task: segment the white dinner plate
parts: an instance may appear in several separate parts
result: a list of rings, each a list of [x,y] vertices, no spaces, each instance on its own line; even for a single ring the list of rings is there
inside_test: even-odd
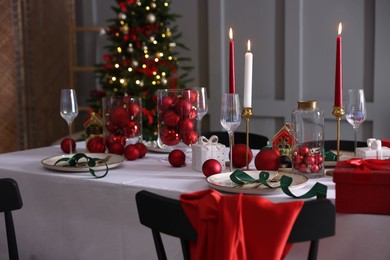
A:
[[[153,141],[155,142],[146,142],[144,143],[148,150],[149,151],[157,153],[169,153],[175,148],[172,148],[168,147],[167,149],[163,149],[158,146],[157,142]],[[183,151],[187,153],[192,151],[192,149],[190,147],[186,149]]]
[[[55,156],[43,159],[41,162],[45,167],[52,170],[68,172],[80,172],[89,171],[89,168],[86,166],[77,166],[73,167],[67,166],[62,162],[61,162],[56,165],[54,165],[57,161],[63,158],[71,158],[74,154],[69,155],[68,153],[63,155]],[[119,166],[124,160],[124,157],[119,155],[114,154],[98,153],[85,153],[86,156],[93,158],[105,159],[107,156],[111,156],[106,163],[109,169]],[[106,165],[103,163],[97,163],[96,167],[90,167],[95,171],[102,170],[106,170]],[[85,159],[80,159],[79,162],[85,161]]]
[[[212,175],[207,178],[207,181],[212,188],[222,191],[232,193],[239,193],[261,195],[268,195],[273,194],[282,193],[281,188],[269,188],[262,184],[260,186],[259,183],[253,184],[246,184],[241,186],[237,184],[230,180],[231,171],[226,173],[223,173]],[[307,184],[308,178],[305,176],[298,174],[283,172],[282,174],[293,178],[293,182],[289,187],[290,190],[298,189],[303,187]],[[259,178],[259,171],[244,171],[249,175],[255,179]],[[280,182],[271,182],[269,181],[268,184],[273,187],[277,187],[280,186]],[[269,179],[270,180],[276,175],[277,171],[266,171],[270,173]]]

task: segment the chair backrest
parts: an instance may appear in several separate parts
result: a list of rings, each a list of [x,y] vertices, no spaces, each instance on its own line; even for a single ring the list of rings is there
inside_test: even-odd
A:
[[[260,149],[268,145],[269,141],[269,138],[265,136],[257,134],[251,133],[249,133],[249,147],[252,149]],[[213,131],[209,132],[205,132],[201,135],[209,138],[213,135],[219,136],[218,137],[218,142],[227,146],[229,146],[229,137],[227,132],[221,131]],[[237,144],[241,143],[242,144],[246,144],[246,134],[245,132],[241,132],[235,131],[234,134],[234,143]]]
[[[19,260],[16,238],[14,227],[14,224],[12,216],[12,211],[20,209],[23,205],[19,189],[16,181],[12,179],[8,178],[3,178],[5,179],[0,179],[0,212],[4,213],[6,229],[8,247],[9,257],[10,260]]]
[[[354,141],[348,140],[340,140],[340,150],[343,151],[354,151]],[[337,148],[337,141],[335,140],[325,140],[324,145],[325,150],[336,150]],[[357,141],[357,147],[365,147],[367,146],[367,142]]]
[[[166,234],[180,238],[184,257],[184,259],[190,259],[189,248],[189,241],[195,241],[197,238],[197,234],[190,223],[181,205],[179,200],[171,199],[146,191],[141,191],[136,194],[136,200],[140,222],[144,225],[152,230],[154,242],[159,260],[167,260],[166,254],[160,233]],[[316,200],[306,201],[301,211],[296,220],[289,237],[288,242],[293,243],[307,241],[311,241],[308,257],[308,259],[316,259],[319,245],[319,239],[335,235],[335,207],[329,200],[325,199]]]

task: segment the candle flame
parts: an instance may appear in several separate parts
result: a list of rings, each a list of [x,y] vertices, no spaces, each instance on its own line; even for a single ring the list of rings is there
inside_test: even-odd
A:
[[[233,31],[231,27],[229,30],[229,36],[230,40],[233,40]]]
[[[342,24],[340,21],[338,28],[338,35],[341,35],[342,31]]]
[[[250,52],[251,50],[251,44],[250,40],[248,40],[247,45],[247,51]]]

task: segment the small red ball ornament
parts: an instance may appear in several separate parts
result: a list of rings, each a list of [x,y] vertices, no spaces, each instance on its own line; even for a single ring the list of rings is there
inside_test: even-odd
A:
[[[219,161],[215,159],[209,159],[205,161],[202,166],[202,171],[205,176],[208,177],[214,174],[221,173],[222,169],[222,167]]]
[[[186,157],[184,152],[181,150],[175,149],[169,153],[168,160],[170,164],[174,167],[184,167],[185,165],[185,161]]]
[[[125,108],[121,107],[116,107],[110,111],[110,120],[112,124],[118,126],[118,127],[122,127],[127,125],[129,119],[128,112]]]
[[[135,160],[139,158],[140,154],[140,153],[136,146],[132,144],[128,145],[124,148],[124,157],[128,160]]]
[[[190,113],[192,106],[190,102],[187,100],[183,100],[182,98],[176,105],[176,111],[180,116],[184,117],[188,117]]]
[[[241,168],[245,166],[246,166],[246,150],[247,146],[244,144],[237,144],[233,146],[233,167],[237,168]],[[253,157],[253,154],[251,149],[249,147],[248,154],[248,164],[252,161]]]
[[[136,121],[132,120],[130,120],[127,125],[123,127],[123,132],[125,136],[125,137],[129,138],[133,138],[137,136],[138,136],[139,132],[139,125]]]
[[[164,122],[166,126],[171,127],[175,127],[178,123],[180,118],[179,117],[173,110],[168,110],[163,116],[163,122]]]
[[[186,143],[184,144],[189,145],[197,143],[198,139],[198,133],[195,131],[194,130],[190,131],[190,132],[183,135],[182,134],[182,139],[183,143]]]
[[[170,109],[173,104],[173,99],[170,97],[163,97],[161,103],[161,108],[163,112],[164,112]]]
[[[131,118],[135,118],[139,116],[141,109],[139,104],[133,103],[129,105],[128,110],[129,115]]]
[[[122,143],[115,142],[111,144],[108,149],[109,153],[113,154],[122,155],[123,155],[124,149],[124,145],[120,144]]]
[[[194,121],[188,118],[186,118],[179,121],[179,131],[181,135],[189,133],[193,131],[194,129]]]
[[[135,144],[135,146],[138,150],[140,155],[139,154],[139,158],[143,158],[146,155],[147,151],[147,147],[142,143],[139,142]]]
[[[270,149],[264,149],[260,151],[259,152],[255,158],[255,166],[257,170],[276,170],[278,169],[280,164],[280,160],[278,155],[274,150]]]
[[[71,152],[70,149],[71,148],[73,154],[74,151],[75,152],[76,147],[76,143],[75,140],[74,140],[70,138],[64,138],[61,142],[61,148],[64,153],[69,153]]]
[[[94,153],[104,153],[106,149],[106,147],[104,143],[104,138],[100,136],[98,136],[89,140],[87,144],[87,148],[89,152]]]

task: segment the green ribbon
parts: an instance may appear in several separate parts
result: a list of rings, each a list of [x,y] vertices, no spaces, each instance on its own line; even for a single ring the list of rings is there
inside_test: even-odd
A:
[[[252,183],[257,183],[262,184],[269,188],[273,189],[277,188],[281,188],[284,193],[289,196],[295,198],[310,198],[314,197],[321,198],[326,198],[327,194],[327,186],[317,182],[309,191],[302,195],[298,196],[295,195],[290,191],[289,186],[293,183],[293,178],[283,175],[280,180],[280,186],[273,187],[268,184],[269,176],[270,176],[269,172],[263,171],[259,172],[259,179],[255,179],[243,171],[241,170],[236,170],[230,175],[230,179],[236,184],[241,185]]]
[[[86,159],[86,162],[82,162],[82,164],[86,164],[86,167],[87,165],[92,176],[99,179],[105,177],[108,173],[108,166],[106,162],[104,162],[104,163],[106,167],[106,172],[102,175],[100,176],[96,175],[95,171],[91,168],[96,166],[98,160],[99,161],[103,159],[99,158],[95,158],[89,157],[83,153],[78,153],[73,156],[69,158],[65,157],[58,160],[53,164],[56,165],[60,162],[64,162],[71,167],[76,167],[80,165],[79,160],[83,158]]]

